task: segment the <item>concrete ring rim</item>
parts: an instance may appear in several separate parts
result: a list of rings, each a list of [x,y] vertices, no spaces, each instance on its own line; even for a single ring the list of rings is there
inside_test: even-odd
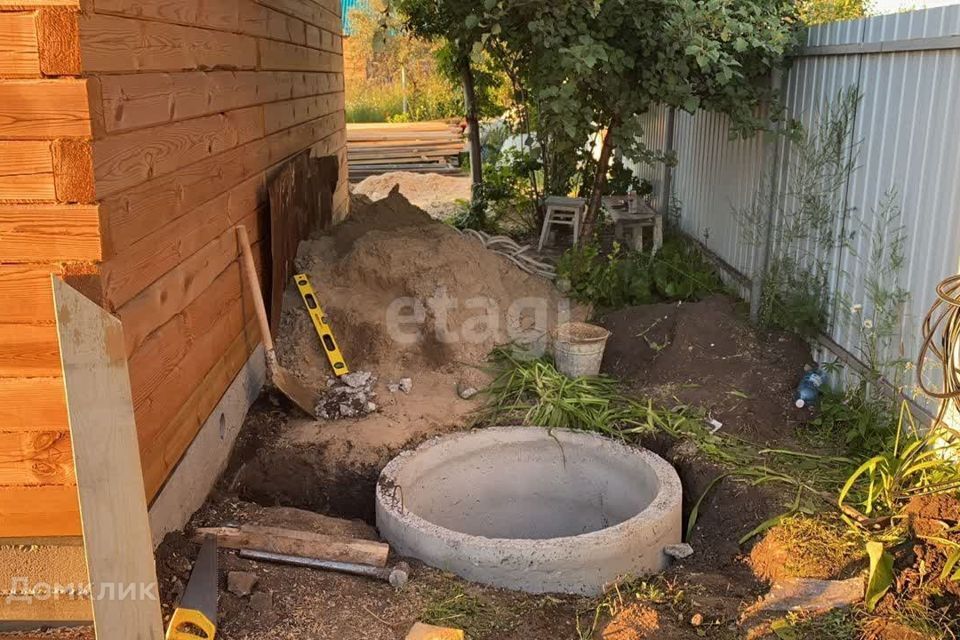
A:
[[[452,545],[496,544],[501,550],[523,552],[534,546],[539,550],[568,550],[577,543],[602,545],[606,542],[612,543],[664,521],[675,508],[678,501],[682,506],[682,484],[676,470],[663,458],[644,448],[631,446],[623,442],[598,433],[579,430],[513,425],[490,427],[445,435],[426,441],[413,450],[404,451],[389,462],[379,476],[376,489],[377,506],[406,527],[432,537],[443,539]],[[408,458],[440,445],[471,436],[477,432],[521,433],[539,431],[546,432],[561,432],[574,439],[600,441],[632,456],[642,458],[644,463],[651,468],[660,482],[660,487],[654,500],[643,509],[623,522],[598,530],[576,535],[537,539],[527,538],[494,538],[464,533],[434,524],[413,511],[402,510],[385,485],[391,483],[397,472]]]

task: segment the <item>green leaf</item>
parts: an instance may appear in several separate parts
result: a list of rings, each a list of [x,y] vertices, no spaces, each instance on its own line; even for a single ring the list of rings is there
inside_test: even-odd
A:
[[[724,473],[712,480],[698,499],[691,510],[689,517],[685,536],[685,540],[690,541],[694,529],[699,515],[700,507],[703,501],[713,488],[722,480],[731,475],[730,473]]]
[[[951,576],[951,572],[960,562],[960,546],[958,546],[948,557],[941,572],[940,579],[945,580],[960,581],[960,566]]]
[[[894,559],[892,555],[885,550],[881,542],[871,541],[866,544],[866,550],[869,557],[869,565],[868,578],[865,596],[866,610],[872,612],[880,600],[892,586],[894,579],[893,571]]]
[[[786,618],[780,618],[773,621],[770,625],[771,629],[780,640],[797,640],[800,636],[792,623]]]

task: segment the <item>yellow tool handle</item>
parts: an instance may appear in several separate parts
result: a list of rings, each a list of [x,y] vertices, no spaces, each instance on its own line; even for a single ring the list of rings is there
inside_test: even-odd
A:
[[[216,625],[207,618],[202,612],[196,610],[177,608],[171,619],[165,638],[167,640],[213,640],[215,636]],[[198,634],[194,631],[199,630],[203,635]]]

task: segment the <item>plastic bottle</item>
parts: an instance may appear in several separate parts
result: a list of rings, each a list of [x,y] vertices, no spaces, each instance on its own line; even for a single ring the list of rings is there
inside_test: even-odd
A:
[[[795,394],[795,406],[801,408],[813,404],[818,400],[820,393],[820,388],[824,381],[824,374],[822,370],[818,368],[805,373],[797,387]]]

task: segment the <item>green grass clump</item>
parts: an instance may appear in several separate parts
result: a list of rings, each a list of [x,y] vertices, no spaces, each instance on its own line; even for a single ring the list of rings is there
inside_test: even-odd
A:
[[[790,613],[785,617],[774,621],[771,625],[771,629],[777,638],[784,640],[854,640],[861,637],[855,613],[849,610],[838,609],[821,614],[806,614]]]

